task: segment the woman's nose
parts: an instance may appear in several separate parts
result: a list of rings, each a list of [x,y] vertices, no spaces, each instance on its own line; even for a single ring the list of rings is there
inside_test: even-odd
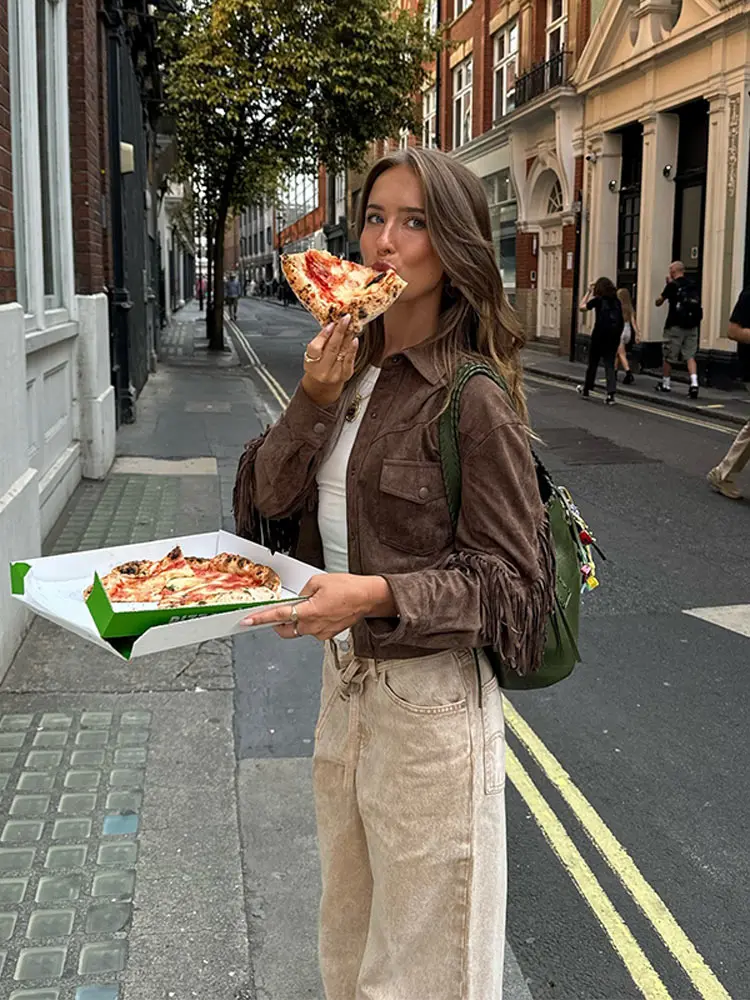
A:
[[[376,244],[379,253],[388,253],[393,251],[394,247],[394,243],[392,233],[392,228],[389,223],[385,223],[379,233]]]

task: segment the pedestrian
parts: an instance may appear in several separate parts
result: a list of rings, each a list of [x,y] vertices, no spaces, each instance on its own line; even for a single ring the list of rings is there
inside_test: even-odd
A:
[[[627,354],[628,349],[640,342],[640,332],[631,295],[628,289],[623,287],[617,290],[617,296],[620,301],[623,314],[624,325],[617,351],[615,367],[621,366],[625,373],[622,384],[633,384],[635,379],[631,370]]]
[[[584,382],[576,388],[582,397],[587,398],[595,386],[596,376],[600,360],[604,363],[606,375],[606,394],[605,401],[609,406],[615,403],[616,381],[615,361],[624,327],[623,309],[614,284],[608,277],[600,277],[594,284],[590,285],[581,301],[579,308],[583,312],[595,309],[595,322],[590,340],[588,365]]]
[[[694,281],[686,276],[684,264],[680,261],[675,261],[670,264],[665,287],[655,303],[658,308],[668,301],[668,312],[664,328],[663,351],[663,376],[655,390],[665,393],[671,392],[671,375],[672,365],[681,359],[686,362],[690,378],[689,398],[698,399],[699,391],[696,358],[698,347],[699,327],[702,316],[699,291]]]
[[[408,283],[399,300],[355,337],[346,318],[326,327],[306,346],[303,378],[286,410],[265,437],[250,443],[240,464],[234,498],[238,531],[255,535],[254,518],[296,517],[296,557],[326,568],[304,587],[305,603],[253,613],[247,623],[275,623],[282,638],[311,635],[325,643],[322,697],[312,764],[323,886],[320,916],[320,959],[326,1000],[417,1000],[498,1000],[502,995],[506,900],[505,759],[501,693],[483,647],[495,644],[510,667],[523,674],[540,663],[547,615],[554,601],[554,556],[533,466],[519,355],[524,338],[504,292],[496,261],[487,199],[481,182],[470,170],[441,151],[409,147],[377,161],[363,185],[359,223],[363,261],[381,272],[393,267]],[[441,469],[437,426],[458,364],[478,357],[506,377],[508,393],[486,378],[470,379],[463,395],[459,429],[463,477],[462,512],[454,535]]]
[[[231,273],[226,285],[225,296],[231,319],[235,322],[237,318],[238,302],[241,291],[241,287],[238,277]]]
[[[708,475],[708,481],[716,490],[729,499],[741,499],[742,495],[734,480],[734,475],[744,469],[750,459],[750,421],[748,421],[739,432],[723,460]],[[750,344],[750,286],[740,294],[729,320],[728,337],[740,344]]]

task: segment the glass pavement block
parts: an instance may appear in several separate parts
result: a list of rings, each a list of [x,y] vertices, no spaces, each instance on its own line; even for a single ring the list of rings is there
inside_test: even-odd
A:
[[[42,772],[24,772],[20,775],[17,786],[19,791],[38,792],[46,792],[53,790],[55,778],[54,774],[50,774]]]
[[[26,730],[32,725],[33,719],[33,715],[29,714],[5,714],[0,719],[0,731],[15,730]]]
[[[7,956],[7,952],[3,950],[0,950],[0,974],[1,976],[4,968]]]
[[[112,811],[117,811],[121,813],[135,813],[139,811],[142,804],[143,796],[141,792],[133,791],[115,791],[108,794],[106,801],[105,808]]]
[[[92,986],[84,986],[77,989],[74,1000],[118,1000],[119,994],[117,985],[100,986],[102,985],[94,985]]]
[[[49,795],[16,795],[11,804],[9,812],[11,816],[36,817],[42,816],[47,812],[51,800]]]
[[[120,972],[124,969],[127,959],[127,943],[123,940],[111,940],[84,944],[81,949],[78,968],[79,975],[98,975],[104,973]]]
[[[29,878],[12,878],[8,879],[0,879],[0,904],[15,903],[19,903],[23,901],[28,884]]]
[[[135,883],[135,870],[115,870],[110,872],[99,874],[94,877],[92,891],[92,896],[124,899],[132,896]]]
[[[105,756],[104,750],[77,750],[72,752],[71,757],[71,766],[75,768],[81,767],[84,768],[98,768],[104,764]]]
[[[68,730],[45,730],[37,733],[34,738],[33,743],[34,747],[43,748],[59,748],[65,746],[68,739]]]
[[[150,734],[148,729],[132,727],[123,727],[118,731],[117,738],[117,742],[118,746],[138,746],[144,744],[148,741]]]
[[[134,842],[113,842],[115,843],[104,844],[99,847],[97,858],[98,865],[118,865],[122,866],[135,865],[138,851],[138,845]]]
[[[5,942],[9,941],[13,934],[17,919],[17,914],[14,912],[0,912],[0,942]]]
[[[35,852],[34,848],[0,848],[0,872],[6,872],[29,871],[33,863]]]
[[[126,930],[131,919],[132,913],[132,905],[127,902],[91,905],[87,913],[85,927],[85,932],[92,935],[113,934]]]
[[[62,760],[63,755],[61,751],[49,750],[31,750],[26,758],[25,766],[30,769],[35,770],[49,770],[59,767]]]
[[[4,771],[8,771],[14,767],[19,755],[17,752],[9,751],[0,751],[0,768]]]
[[[46,876],[40,878],[36,896],[36,902],[50,902],[56,900],[74,900],[79,897],[82,883],[82,876],[78,874]]]
[[[9,781],[11,776],[8,774],[0,774],[0,791],[5,789]]]
[[[52,835],[52,840],[73,840],[86,839],[91,835],[92,827],[92,819],[62,819],[58,820],[54,823]]]
[[[19,981],[40,979],[59,978],[63,972],[68,947],[59,946],[57,947],[39,947],[22,949],[17,962],[14,978]]]
[[[32,913],[28,923],[26,937],[31,940],[38,940],[69,936],[73,928],[76,910],[70,908],[50,910],[37,910]]]
[[[75,743],[77,747],[89,749],[100,749],[106,747],[110,738],[110,734],[108,730],[83,730],[76,734]]]
[[[113,716],[111,712],[83,712],[81,717],[80,724],[81,728],[88,729],[104,729],[111,725]]]
[[[91,812],[96,808],[96,794],[92,793],[68,793],[61,796],[58,808],[58,812],[70,815],[74,815]]]
[[[112,787],[137,790],[143,788],[143,775],[144,773],[142,769],[123,768],[117,768],[111,771],[109,780]]]
[[[137,815],[119,815],[115,816],[105,816],[103,824],[103,835],[114,835],[135,834],[138,829],[139,821]]]
[[[39,726],[42,729],[67,729],[72,725],[73,721],[72,716],[61,713],[45,713],[42,716]]]
[[[101,770],[71,770],[67,772],[64,783],[66,788],[76,789],[82,791],[86,791],[95,790],[98,786],[99,781],[101,777]]]
[[[6,733],[0,732],[0,750],[16,750],[20,749],[24,742],[25,738],[25,732],[10,732]]]
[[[120,718],[120,726],[123,727],[133,726],[138,727],[148,727],[151,721],[152,713],[146,710],[130,710],[123,712]]]
[[[81,867],[85,864],[88,850],[87,845],[67,845],[65,846],[54,846],[49,848],[45,862],[45,868],[50,869],[76,868]]]
[[[35,842],[41,839],[44,827],[44,822],[36,820],[10,820],[5,825],[0,840],[5,843],[14,844]]]
[[[144,747],[130,747],[115,750],[114,761],[117,766],[136,766],[145,764],[147,757],[147,749]]]
[[[53,988],[47,988],[43,989],[32,989],[28,990],[24,989],[15,991],[11,994],[9,1000],[60,1000],[60,991]]]

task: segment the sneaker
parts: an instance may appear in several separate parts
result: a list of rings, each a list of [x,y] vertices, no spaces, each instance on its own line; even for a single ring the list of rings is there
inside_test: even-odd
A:
[[[742,495],[735,483],[730,479],[722,479],[718,469],[714,468],[707,474],[707,480],[713,488],[727,498],[735,500],[741,499]]]
[[[583,398],[589,398],[590,393],[588,389],[586,389],[584,385],[576,385],[576,392]]]
[[[605,399],[605,405],[613,405],[616,403],[616,399],[614,393],[608,393]]]
[[[665,386],[663,382],[659,381],[655,386],[655,391],[663,393],[671,393],[671,386],[669,387]]]
[[[697,399],[699,395],[699,387],[696,385],[691,385],[689,388],[689,398],[693,399]]]
[[[632,371],[628,370],[625,374],[623,380],[623,384],[632,384],[636,381]]]

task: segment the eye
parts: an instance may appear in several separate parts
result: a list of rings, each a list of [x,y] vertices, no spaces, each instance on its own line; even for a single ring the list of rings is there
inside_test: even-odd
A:
[[[423,218],[419,217],[410,217],[407,221],[407,226],[414,229],[421,230],[426,229],[426,222]]]
[[[369,212],[366,216],[366,222],[369,224],[376,224],[382,221],[382,217],[379,213],[375,212]]]

